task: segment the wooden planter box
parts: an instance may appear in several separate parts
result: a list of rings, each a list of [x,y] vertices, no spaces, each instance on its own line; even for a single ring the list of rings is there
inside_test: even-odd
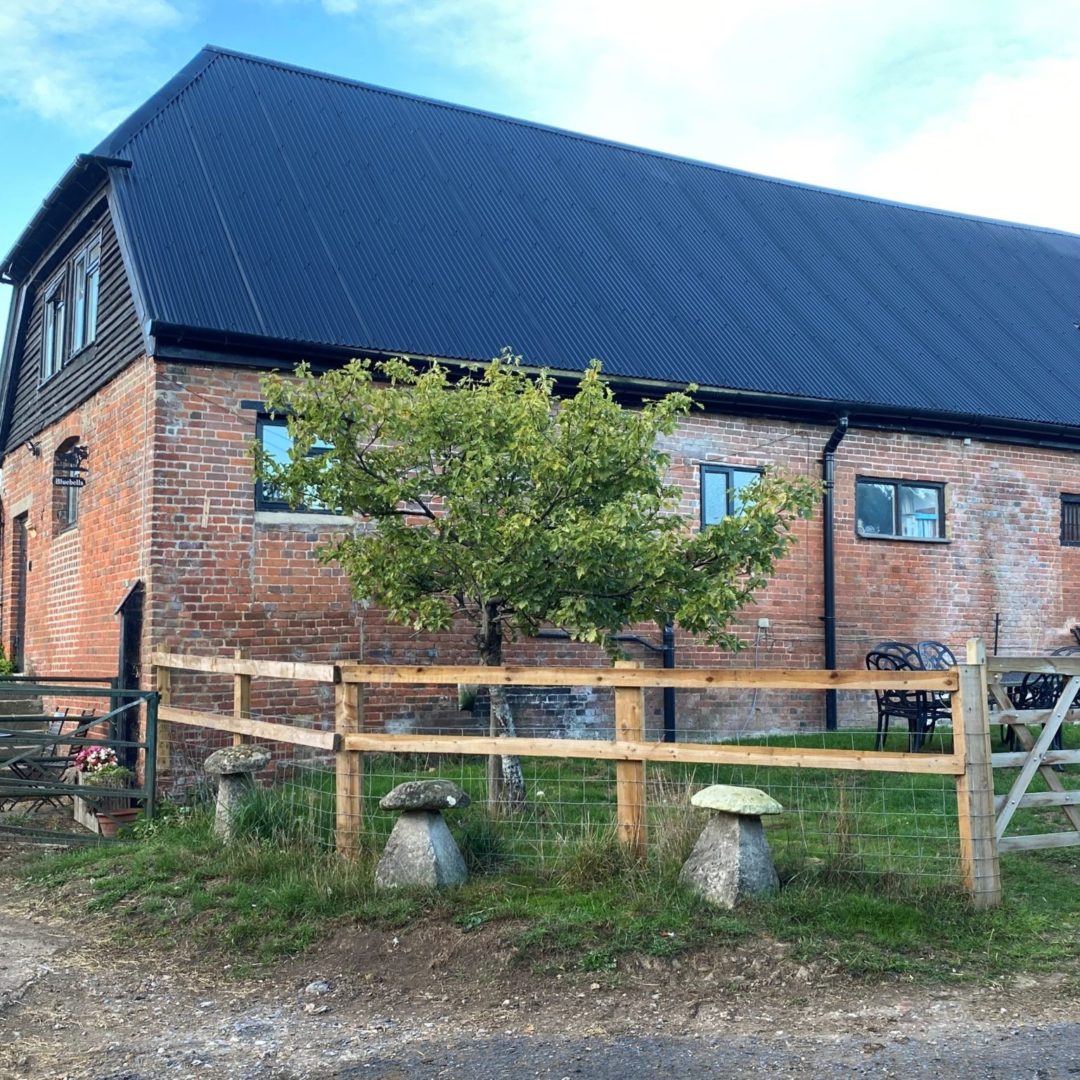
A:
[[[74,806],[74,820],[93,833],[100,835],[101,830],[96,815],[97,811],[110,811],[124,809],[128,807],[130,800],[124,797],[112,796],[90,802],[76,795],[73,800]],[[76,786],[82,786],[84,773],[76,773]]]

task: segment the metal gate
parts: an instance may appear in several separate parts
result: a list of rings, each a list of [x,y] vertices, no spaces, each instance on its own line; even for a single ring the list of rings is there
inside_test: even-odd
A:
[[[65,843],[95,841],[111,835],[136,816],[153,816],[158,696],[155,692],[116,688],[115,680],[68,677],[43,680],[16,676],[0,679],[0,697],[25,707],[9,715],[0,714],[0,835],[29,841]],[[129,772],[96,784],[92,782],[93,769],[80,762],[79,755],[97,747],[97,760],[116,763],[118,770]],[[101,708],[85,708],[85,702],[101,700]]]

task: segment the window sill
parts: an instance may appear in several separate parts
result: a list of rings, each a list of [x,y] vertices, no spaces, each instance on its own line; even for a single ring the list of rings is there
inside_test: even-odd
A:
[[[96,337],[86,343],[66,357],[64,364],[61,370],[73,361],[79,358],[88,352],[96,342]]]
[[[937,545],[947,545],[952,543],[952,538],[948,537],[912,537],[869,533],[858,531],[856,533],[857,538],[878,541],[922,544]]]
[[[268,525],[291,525],[340,527],[345,526],[351,527],[357,523],[352,516],[313,512],[262,510],[255,510],[255,524]]]

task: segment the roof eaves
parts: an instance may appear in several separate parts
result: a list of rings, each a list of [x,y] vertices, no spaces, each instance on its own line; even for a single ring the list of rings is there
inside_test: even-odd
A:
[[[130,167],[130,161],[93,154],[80,154],[43,202],[33,218],[23,231],[11,249],[0,261],[0,282],[14,284],[21,281],[80,207],[97,191],[108,176],[108,169]]]

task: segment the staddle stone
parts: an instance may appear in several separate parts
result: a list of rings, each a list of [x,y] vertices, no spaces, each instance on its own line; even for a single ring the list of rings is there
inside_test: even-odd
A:
[[[415,886],[437,888],[464,882],[468,875],[464,860],[439,810],[405,810],[397,820],[376,869],[375,884],[380,889]]]
[[[219,776],[214,826],[214,833],[230,841],[234,835],[234,816],[237,805],[252,788],[251,775],[269,763],[271,755],[263,748],[253,744],[242,744],[226,747],[214,752],[205,760],[204,767],[207,774]]]
[[[270,761],[270,754],[262,747],[252,744],[242,744],[223,748],[211,754],[204,763],[204,769],[208,774],[221,776],[235,774],[246,774],[258,771]]]
[[[680,873],[680,880],[709,902],[725,908],[732,908],[742,898],[767,894],[777,890],[779,883],[761,821],[757,817],[721,812],[711,816]]]
[[[410,781],[398,785],[380,800],[380,807],[385,810],[412,811],[416,810],[437,811],[468,806],[471,801],[467,793],[452,781],[441,779],[434,780]]]
[[[732,814],[757,816],[768,814],[780,814],[784,808],[779,803],[765,792],[759,789],[729,785],[718,784],[703,788],[691,797],[691,805]]]

